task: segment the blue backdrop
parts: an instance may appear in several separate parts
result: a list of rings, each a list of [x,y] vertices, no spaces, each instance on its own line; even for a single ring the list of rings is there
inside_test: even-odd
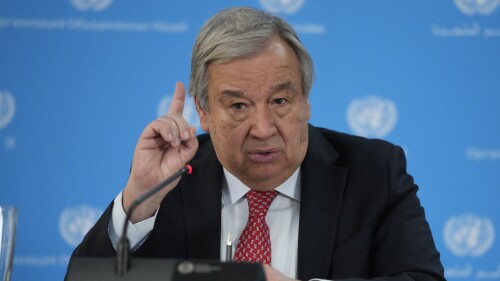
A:
[[[209,16],[223,8],[234,5],[254,6],[276,13],[287,20],[295,27],[314,60],[317,73],[311,96],[312,124],[359,135],[386,139],[402,146],[407,154],[409,172],[414,175],[449,280],[500,279],[500,246],[497,240],[500,220],[500,0],[361,0],[345,1],[315,0],[165,1],[62,0],[56,1],[0,0],[0,203],[18,206],[19,217],[13,276],[13,280],[62,280],[70,254],[85,233],[126,182],[135,143],[144,126],[163,112],[168,105],[176,81],[188,82],[191,47],[198,29]],[[197,120],[191,103],[186,117],[194,124]]]

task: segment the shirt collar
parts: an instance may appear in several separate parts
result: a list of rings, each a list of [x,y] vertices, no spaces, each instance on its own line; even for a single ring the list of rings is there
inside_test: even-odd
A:
[[[225,168],[223,168],[225,179],[222,185],[222,194],[223,206],[227,207],[241,200],[251,188],[248,187],[237,178],[233,175]],[[300,202],[300,193],[301,181],[299,180],[300,172],[300,166],[287,180],[275,189],[279,194],[289,198],[290,199]]]

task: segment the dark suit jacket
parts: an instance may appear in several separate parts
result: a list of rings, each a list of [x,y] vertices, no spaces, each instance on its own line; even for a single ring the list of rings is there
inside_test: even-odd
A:
[[[443,269],[424,212],[416,195],[418,187],[414,184],[413,179],[406,171],[405,158],[401,148],[380,140],[370,140],[315,127],[309,125],[309,143],[306,157],[301,166],[302,182],[300,209],[297,278],[304,280],[315,278],[331,279],[389,277],[400,280],[444,280]],[[199,139],[200,145],[198,152],[191,162],[195,168],[192,175],[183,177],[177,187],[166,196],[159,210],[153,231],[139,249],[134,252],[133,256],[161,257],[187,259],[220,259],[221,215],[221,182],[223,175],[222,168],[216,157],[209,135],[200,135]],[[112,206],[109,206],[98,222],[89,232],[72,256],[109,256],[115,254],[108,236],[108,227]]]

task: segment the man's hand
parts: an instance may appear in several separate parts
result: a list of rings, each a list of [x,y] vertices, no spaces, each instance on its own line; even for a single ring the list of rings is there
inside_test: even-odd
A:
[[[263,267],[265,272],[266,280],[269,281],[299,281],[290,278],[284,275],[280,272],[272,267],[266,264],[263,264]]]
[[[193,158],[198,148],[198,142],[195,134],[196,128],[190,127],[182,115],[184,106],[185,95],[186,95],[184,86],[181,82],[177,82],[172,102],[169,110],[167,114],[153,121],[145,128],[140,137],[135,149],[131,172],[130,176],[123,193],[123,206],[126,213],[134,200],[146,192],[150,188],[164,180],[183,167],[189,161]],[[177,184],[179,180],[175,181],[151,198],[147,200],[136,209],[131,219],[133,223],[139,222],[152,216],[155,212],[163,199]]]

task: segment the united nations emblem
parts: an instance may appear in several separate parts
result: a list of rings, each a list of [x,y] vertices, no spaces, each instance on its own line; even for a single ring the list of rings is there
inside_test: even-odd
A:
[[[199,129],[200,125],[198,114],[195,106],[194,101],[192,98],[186,97],[184,103],[183,116],[190,126],[194,126]],[[159,117],[167,113],[170,107],[170,104],[172,99],[172,95],[168,95],[161,99],[158,105],[157,112],[157,116]]]
[[[500,0],[454,0],[456,7],[463,13],[467,15],[473,15],[477,14],[488,15],[494,12],[500,4]]]
[[[491,247],[494,241],[495,235],[494,226],[490,219],[486,217],[482,217],[472,214],[464,214],[462,215],[450,217],[445,224],[443,234],[444,241],[449,250],[454,254],[461,257],[467,256],[478,257],[484,255]]]
[[[305,2],[305,0],[259,0],[260,3],[263,8],[267,11],[273,13],[293,14],[295,13],[299,10],[301,9]]]
[[[366,137],[373,137],[382,138],[392,131],[397,121],[397,110],[395,104],[389,99],[385,99],[373,96],[366,97],[352,100],[347,109],[347,118],[348,124],[352,131],[358,135]]]
[[[8,126],[14,117],[15,113],[15,101],[13,96],[10,92],[6,91],[0,91],[0,130]]]
[[[81,242],[83,238],[86,234],[96,222],[102,213],[103,211],[100,209],[85,205],[70,207],[63,210],[60,216],[59,223],[59,230],[62,237],[67,244],[73,247],[77,246]]]
[[[70,1],[78,10],[82,11],[93,10],[99,12],[97,11],[102,11],[108,7],[112,2],[112,0],[70,0]]]

